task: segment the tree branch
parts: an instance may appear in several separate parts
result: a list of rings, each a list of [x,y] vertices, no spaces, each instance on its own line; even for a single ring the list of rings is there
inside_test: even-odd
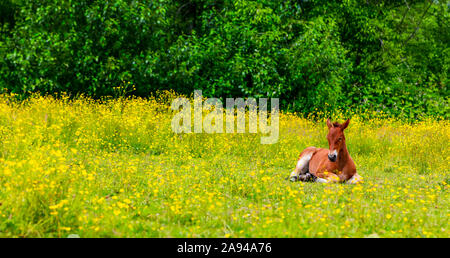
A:
[[[405,4],[406,4],[407,8],[404,14],[403,15],[403,16],[400,23],[397,27],[397,30],[401,30],[400,29],[403,24],[405,18],[410,9],[410,8],[406,0],[404,0]]]
[[[417,32],[420,28],[420,26],[422,22],[423,21],[426,14],[431,6],[433,2],[431,1],[430,3],[422,15],[417,25],[416,26],[415,30],[413,31],[407,39],[402,45],[402,47],[406,45],[408,41],[412,39],[416,34]]]

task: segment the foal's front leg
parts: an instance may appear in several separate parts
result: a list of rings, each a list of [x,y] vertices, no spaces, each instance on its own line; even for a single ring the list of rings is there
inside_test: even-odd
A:
[[[316,174],[317,177],[315,182],[324,183],[337,183],[341,181],[339,177],[339,176],[334,173],[326,171],[321,172],[317,173]]]
[[[356,184],[362,182],[363,178],[358,174],[357,173],[353,175],[350,179],[345,182],[347,184]]]

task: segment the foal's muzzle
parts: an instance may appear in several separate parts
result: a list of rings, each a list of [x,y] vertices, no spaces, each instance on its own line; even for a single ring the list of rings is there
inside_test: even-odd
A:
[[[331,162],[335,162],[337,158],[337,155],[333,153],[334,154],[328,154],[328,158]]]

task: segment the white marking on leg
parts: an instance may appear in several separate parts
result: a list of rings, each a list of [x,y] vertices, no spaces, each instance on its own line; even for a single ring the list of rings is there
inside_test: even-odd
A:
[[[312,156],[312,154],[307,154],[299,159],[297,163],[296,168],[300,170],[303,174],[307,172],[308,170],[308,168],[309,162]]]
[[[297,161],[296,168],[295,170],[291,172],[290,177],[291,179],[295,178],[298,179],[299,175],[308,173],[309,167],[309,162],[312,156],[312,154],[307,154],[303,156]]]
[[[349,184],[355,184],[361,181],[363,179],[357,174],[353,175],[349,180],[348,179],[346,183]]]
[[[295,170],[291,172],[290,177],[294,177],[298,176],[296,170]]]
[[[317,176],[316,182],[321,183],[328,183],[328,180],[318,177]]]

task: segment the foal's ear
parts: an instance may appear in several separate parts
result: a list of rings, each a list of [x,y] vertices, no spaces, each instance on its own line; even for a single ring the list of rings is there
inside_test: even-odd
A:
[[[345,129],[346,129],[349,124],[350,120],[349,118],[348,120],[347,120],[343,123],[341,127],[343,131]]]
[[[328,129],[329,129],[333,127],[333,125],[328,117],[327,122]]]

